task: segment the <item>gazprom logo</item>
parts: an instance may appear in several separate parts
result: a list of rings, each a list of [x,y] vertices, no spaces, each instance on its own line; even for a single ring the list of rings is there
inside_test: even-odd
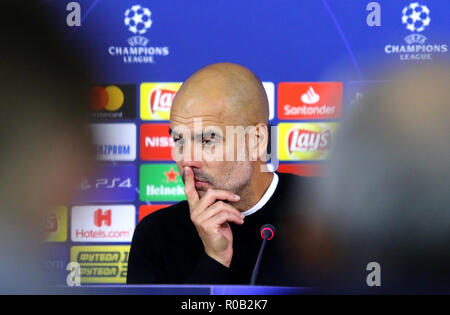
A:
[[[97,154],[97,159],[101,161],[134,161],[136,158],[136,124],[127,123],[121,124],[106,123],[104,124],[91,124],[91,128],[94,139],[94,143]]]

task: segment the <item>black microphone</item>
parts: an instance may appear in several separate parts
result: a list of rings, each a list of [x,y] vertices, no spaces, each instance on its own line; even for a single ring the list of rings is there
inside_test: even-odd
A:
[[[259,267],[263,253],[267,240],[271,240],[274,237],[276,230],[274,226],[270,224],[266,224],[262,226],[260,230],[261,236],[263,240],[259,254],[254,268],[252,274],[250,285],[254,285],[258,274],[259,268]]]

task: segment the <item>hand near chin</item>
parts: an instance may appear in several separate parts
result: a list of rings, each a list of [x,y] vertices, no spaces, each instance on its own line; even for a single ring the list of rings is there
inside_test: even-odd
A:
[[[185,167],[185,192],[190,210],[190,217],[203,243],[206,254],[226,267],[230,266],[233,254],[233,235],[229,222],[233,222],[240,225],[244,223],[244,217],[241,212],[224,201],[236,202],[240,200],[240,197],[228,191],[209,188],[205,194],[200,198],[196,189],[193,171],[190,167]]]

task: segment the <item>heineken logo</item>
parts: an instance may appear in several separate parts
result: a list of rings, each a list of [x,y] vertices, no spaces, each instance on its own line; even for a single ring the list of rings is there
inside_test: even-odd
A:
[[[177,177],[179,174],[179,173],[174,171],[173,167],[171,167],[169,172],[164,172],[164,174],[167,178],[167,183],[169,183],[171,181],[178,183]]]
[[[180,175],[175,164],[159,163],[161,164],[154,163],[156,164],[147,164],[141,165],[140,172],[140,201],[178,201],[185,200],[184,186]]]

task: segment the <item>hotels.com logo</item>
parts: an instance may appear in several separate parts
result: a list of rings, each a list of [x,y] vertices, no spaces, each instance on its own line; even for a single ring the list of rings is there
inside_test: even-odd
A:
[[[76,206],[72,208],[72,226],[71,234],[73,242],[130,242],[135,226],[135,207],[132,205],[111,205],[100,208],[97,206]]]
[[[102,209],[98,209],[94,214],[94,225],[98,227],[102,227],[104,223],[107,226],[111,226],[111,211],[110,209],[103,212]]]
[[[278,117],[281,119],[304,120],[321,119],[335,119],[340,117],[342,109],[342,82],[281,82],[278,87]]]

